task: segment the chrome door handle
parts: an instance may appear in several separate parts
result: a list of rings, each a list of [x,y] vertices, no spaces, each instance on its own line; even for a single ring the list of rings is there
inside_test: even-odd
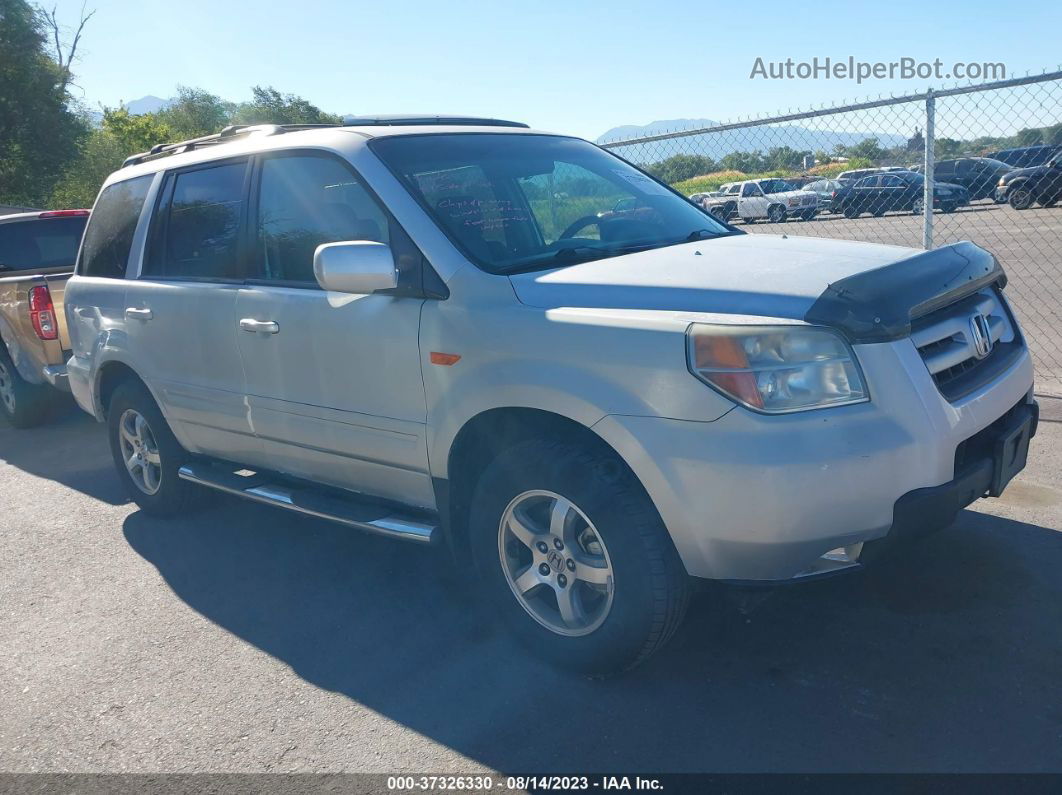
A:
[[[258,332],[262,333],[275,334],[279,332],[279,324],[274,321],[261,321],[251,318],[244,318],[239,320],[239,326],[242,330],[253,333]]]
[[[137,320],[150,320],[153,316],[152,310],[147,308],[131,308],[133,307],[125,309],[125,315],[126,319]]]

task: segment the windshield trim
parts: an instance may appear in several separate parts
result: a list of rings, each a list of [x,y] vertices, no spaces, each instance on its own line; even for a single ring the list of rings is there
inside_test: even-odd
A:
[[[570,262],[560,262],[549,258],[543,262],[518,268],[500,268],[481,259],[472,252],[438,220],[420,192],[413,190],[403,175],[393,168],[390,163],[375,150],[375,145],[381,141],[399,138],[422,138],[444,135],[448,137],[463,136],[498,135],[498,131],[479,130],[442,133],[419,132],[368,139],[367,145],[377,159],[415,201],[430,221],[462,255],[484,272],[494,275],[505,276],[542,270],[553,270],[593,260],[581,259]],[[697,203],[630,161],[595,143],[576,136],[544,132],[521,132],[500,133],[505,134],[571,140],[592,146],[632,168],[700,212],[713,222],[725,228],[726,232],[717,236],[724,237],[747,232],[713,216]],[[689,241],[666,241],[641,251],[663,248]],[[621,254],[603,253],[601,259],[638,252],[625,252]]]

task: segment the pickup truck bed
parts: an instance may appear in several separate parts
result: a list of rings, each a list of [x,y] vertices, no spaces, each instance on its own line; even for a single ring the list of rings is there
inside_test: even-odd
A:
[[[63,305],[66,282],[71,275],[88,211],[59,211],[0,216],[0,372],[0,410],[15,427],[28,427],[43,420],[51,403],[54,389],[66,390],[65,365],[70,346]]]

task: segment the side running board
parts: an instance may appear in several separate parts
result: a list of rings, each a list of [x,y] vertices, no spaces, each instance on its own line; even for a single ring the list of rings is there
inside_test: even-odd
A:
[[[393,508],[368,500],[360,499],[355,495],[341,495],[317,489],[310,485],[294,485],[277,474],[258,472],[221,463],[195,462],[181,467],[177,473],[181,479],[258,502],[329,520],[374,533],[419,543],[431,543],[437,534],[437,526],[424,517],[397,513]]]

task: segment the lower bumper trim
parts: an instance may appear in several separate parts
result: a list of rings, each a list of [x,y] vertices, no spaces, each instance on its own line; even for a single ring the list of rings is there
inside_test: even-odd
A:
[[[69,391],[69,385],[67,369],[65,365],[47,365],[42,368],[42,374],[44,378],[51,386],[68,391]]]

